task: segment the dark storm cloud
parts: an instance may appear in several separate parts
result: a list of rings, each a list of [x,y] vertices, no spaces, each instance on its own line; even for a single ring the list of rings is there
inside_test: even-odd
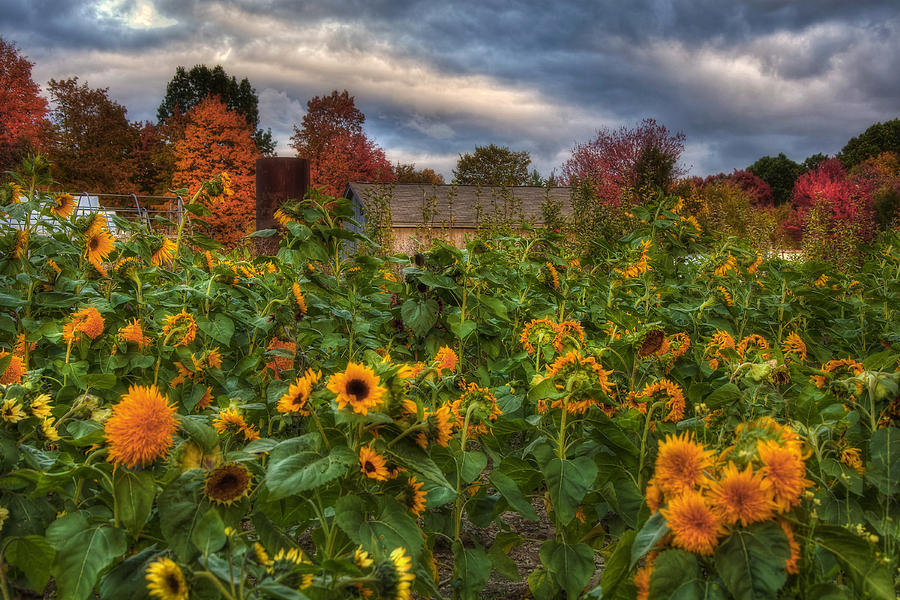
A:
[[[746,0],[742,2],[694,1],[501,2],[497,1],[427,2],[367,0],[336,2],[264,1],[104,0],[93,3],[12,1],[0,16],[0,35],[15,40],[37,65],[36,73],[57,78],[78,74],[95,86],[108,86],[133,118],[151,118],[176,65],[222,64],[230,74],[249,77],[259,93],[263,125],[271,127],[284,148],[310,97],[346,87],[367,116],[367,130],[394,158],[449,172],[458,153],[472,150],[476,144],[498,143],[531,152],[536,166],[545,173],[560,165],[575,142],[589,139],[600,126],[632,125],[648,116],[688,136],[685,163],[698,174],[743,167],[762,155],[784,152],[798,160],[817,152],[832,153],[872,122],[900,117],[900,80],[894,72],[900,53],[900,8],[891,0],[878,2]]]

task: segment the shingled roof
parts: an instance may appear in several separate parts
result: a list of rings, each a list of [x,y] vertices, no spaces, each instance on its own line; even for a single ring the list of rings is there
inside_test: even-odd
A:
[[[503,187],[461,185],[395,184],[350,182],[345,196],[364,207],[374,198],[382,195],[390,200],[392,227],[415,227],[425,225],[439,225],[460,228],[474,228],[484,221],[485,216],[499,212],[515,220],[523,220],[535,225],[543,225],[542,206],[549,198],[561,205],[563,215],[571,215],[571,187],[533,187],[529,186]]]

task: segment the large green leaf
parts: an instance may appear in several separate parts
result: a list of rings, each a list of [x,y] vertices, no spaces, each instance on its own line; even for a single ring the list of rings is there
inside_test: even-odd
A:
[[[56,553],[51,572],[55,579],[57,587],[57,599],[62,600],[84,600],[89,597],[100,574],[107,566],[126,552],[127,548],[126,532],[106,525],[90,525],[85,517],[78,512],[64,516],[51,524],[47,531],[47,539],[55,547]]]
[[[879,429],[874,432],[870,440],[870,463],[866,471],[866,479],[878,488],[883,494],[892,495],[900,492],[900,429],[890,427]]]
[[[735,530],[716,550],[715,561],[717,571],[735,600],[760,600],[774,598],[786,581],[787,575],[785,565],[791,554],[787,537],[779,525],[773,522],[766,522],[753,525],[747,528]]]
[[[597,474],[597,468],[594,462],[586,457],[578,457],[574,459],[561,459],[557,457],[550,460],[544,469],[545,476],[553,508],[556,513],[558,522],[562,525],[566,525],[573,519],[582,500],[587,492],[591,487]]]
[[[399,547],[406,548],[414,559],[419,555],[423,547],[423,540],[421,532],[407,509],[392,498],[386,497],[381,498],[381,504],[378,516],[369,517],[365,501],[357,496],[342,496],[335,504],[335,522],[355,543],[361,545],[369,552],[388,553]]]
[[[211,319],[201,316],[196,319],[198,328],[214,340],[225,346],[228,346],[234,333],[235,327],[233,320],[224,314],[219,313],[214,315]]]
[[[635,537],[631,552],[630,561],[630,567],[632,567],[656,545],[669,531],[665,518],[659,512],[655,512],[647,521],[639,532]]]
[[[149,598],[145,576],[146,570],[149,565],[159,554],[158,548],[154,545],[126,559],[107,572],[101,579],[98,589],[100,596],[103,600],[118,600],[125,597],[131,600],[141,600]]]
[[[200,549],[201,553],[205,556],[215,552],[222,548],[227,540],[224,523],[216,508],[212,506],[197,523],[192,532],[191,539],[195,546]]]
[[[833,554],[849,578],[860,597],[871,599],[893,600],[895,595],[890,565],[883,564],[875,555],[874,547],[858,536],[840,527],[828,526],[820,526],[816,528],[814,538],[817,545]]]
[[[649,584],[649,597],[654,599],[667,600],[698,600],[703,597],[702,592],[700,568],[695,555],[678,549],[670,549],[659,554],[654,561]]]
[[[605,562],[600,582],[603,597],[612,597],[616,590],[627,576],[631,569],[630,559],[631,559],[633,544],[636,533],[634,530],[628,530],[621,536],[617,542],[613,552]]]
[[[498,470],[493,470],[489,478],[490,481],[512,508],[529,521],[537,521],[540,519],[531,504],[524,496],[517,485],[509,476]]]
[[[459,541],[453,543],[454,565],[454,587],[462,600],[476,600],[481,598],[481,591],[489,578],[492,566],[492,562],[486,553],[481,548],[464,548]]]
[[[186,562],[196,554],[196,549],[191,543],[191,535],[195,526],[207,511],[209,504],[202,496],[201,489],[203,483],[198,470],[191,470],[183,474],[166,486],[160,495],[158,501],[158,506],[161,530],[164,538],[175,552],[179,559]]]
[[[114,485],[116,500],[116,508],[119,520],[126,529],[133,535],[137,535],[149,517],[152,510],[156,489],[152,474],[148,471],[133,472],[120,469],[114,474]]]
[[[269,494],[268,500],[277,500],[319,487],[345,474],[350,466],[358,460],[354,452],[345,446],[331,447],[327,455],[323,456],[316,452],[307,451],[284,457],[279,460],[272,460],[267,470],[266,484]]]
[[[482,472],[487,465],[487,456],[483,453],[475,451],[466,451],[458,458],[459,472],[463,483],[470,483]]]
[[[576,598],[580,596],[584,588],[594,571],[593,552],[589,545],[582,543],[571,545],[564,543],[559,543],[554,540],[548,540],[541,546],[540,553],[541,560],[555,582],[559,587],[566,591],[569,598]]]
[[[6,547],[4,558],[9,565],[19,568],[25,575],[29,583],[36,591],[41,592],[49,580],[51,567],[56,551],[44,537],[35,535],[27,536],[13,539]]]
[[[421,302],[412,299],[408,299],[401,307],[401,316],[405,324],[420,337],[424,337],[434,326],[437,320],[439,307],[436,301],[432,299]]]

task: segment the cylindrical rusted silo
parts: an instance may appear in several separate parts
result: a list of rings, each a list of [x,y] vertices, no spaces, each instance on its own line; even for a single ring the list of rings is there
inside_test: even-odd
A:
[[[299,199],[305,196],[310,182],[308,159],[285,157],[264,157],[256,160],[256,230],[277,228],[273,215],[281,204],[288,200]],[[257,238],[256,253],[271,255],[277,253],[279,240],[277,236],[266,238]]]

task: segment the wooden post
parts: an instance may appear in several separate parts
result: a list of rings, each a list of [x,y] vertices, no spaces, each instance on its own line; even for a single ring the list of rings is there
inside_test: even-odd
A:
[[[273,229],[277,227],[273,215],[284,201],[302,199],[305,195],[310,184],[309,163],[307,159],[284,157],[263,157],[256,160],[256,230]],[[273,255],[277,253],[280,237],[274,236],[267,238],[256,238],[256,250],[258,255]]]

